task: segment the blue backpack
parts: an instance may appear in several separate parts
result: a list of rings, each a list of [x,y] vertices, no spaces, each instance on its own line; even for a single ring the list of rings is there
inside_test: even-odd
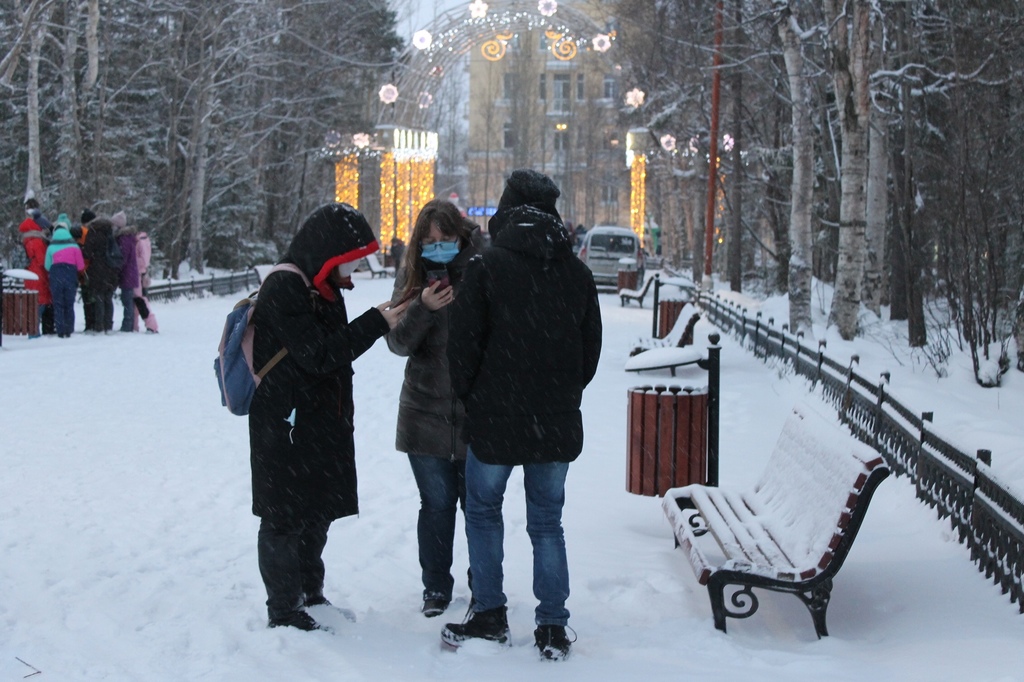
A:
[[[226,319],[214,366],[220,391],[222,404],[234,415],[243,416],[248,414],[252,398],[262,378],[287,355],[287,348],[281,348],[258,372],[253,369],[253,349],[254,329],[252,317],[257,300],[257,291],[237,303]],[[271,269],[267,276],[277,271],[288,271],[300,275],[307,287],[311,285],[307,277],[297,266],[283,262]]]

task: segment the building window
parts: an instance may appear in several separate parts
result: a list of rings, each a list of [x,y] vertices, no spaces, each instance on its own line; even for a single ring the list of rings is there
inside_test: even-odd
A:
[[[603,82],[603,98],[608,99],[616,99],[618,95],[618,86],[617,79],[611,75],[605,75]]]
[[[576,98],[579,102],[585,100],[585,82],[583,73],[578,73],[576,82],[577,88]]]
[[[512,125],[510,122],[505,122],[503,130],[503,147],[506,149],[511,149],[515,147],[516,143],[516,135]]]
[[[601,190],[601,203],[604,205],[618,205],[618,187],[615,185],[602,185]]]
[[[571,74],[554,74],[553,79],[553,110],[559,112],[568,112],[570,108],[571,84]]]
[[[569,147],[569,133],[568,129],[556,130],[553,137],[553,148],[557,151],[566,151]]]
[[[539,76],[539,97],[542,101],[547,99],[547,84],[546,73],[541,73]]]

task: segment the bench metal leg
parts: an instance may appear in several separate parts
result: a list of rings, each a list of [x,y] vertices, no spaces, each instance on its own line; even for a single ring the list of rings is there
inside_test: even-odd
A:
[[[827,579],[811,590],[797,593],[797,595],[806,606],[810,612],[818,638],[828,636],[826,624],[826,613],[829,602],[832,585],[831,579]]]
[[[723,581],[717,581],[712,578],[707,585],[709,593],[713,615],[715,628],[726,633],[726,616],[741,619],[751,617],[757,610],[759,606],[759,602],[750,585],[744,585],[730,596],[729,602],[737,610],[731,610],[726,606],[724,593],[727,583]]]

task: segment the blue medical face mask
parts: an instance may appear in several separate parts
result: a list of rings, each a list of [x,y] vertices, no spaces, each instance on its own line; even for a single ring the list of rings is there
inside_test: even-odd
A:
[[[436,263],[442,264],[446,264],[450,262],[456,257],[460,250],[458,242],[439,241],[432,244],[425,245],[421,244],[422,257]]]

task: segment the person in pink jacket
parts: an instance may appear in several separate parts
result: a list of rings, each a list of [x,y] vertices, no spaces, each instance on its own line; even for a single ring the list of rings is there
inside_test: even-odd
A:
[[[147,233],[139,230],[137,237],[136,250],[136,258],[139,275],[139,283],[134,292],[135,311],[134,320],[134,330],[139,332],[139,317],[143,319],[147,333],[158,333],[159,329],[157,319],[150,306],[146,293],[151,281],[148,271],[150,265],[152,246]]]
[[[63,224],[59,218],[51,241],[45,253],[44,267],[49,274],[49,286],[52,296],[55,330],[58,338],[69,338],[74,330],[75,318],[74,303],[80,275],[86,269],[81,250],[72,237],[69,229],[70,224],[62,214]]]

